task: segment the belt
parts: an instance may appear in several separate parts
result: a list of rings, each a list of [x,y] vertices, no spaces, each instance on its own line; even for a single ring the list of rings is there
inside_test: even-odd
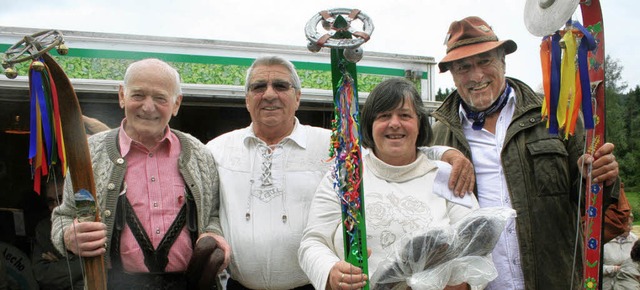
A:
[[[169,290],[180,290],[187,289],[187,280],[185,275],[181,272],[157,273],[130,273],[115,271],[109,271],[108,289],[129,289],[144,290],[148,289]]]

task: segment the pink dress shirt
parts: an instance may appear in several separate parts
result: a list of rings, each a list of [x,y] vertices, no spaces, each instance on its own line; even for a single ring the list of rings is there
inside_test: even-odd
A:
[[[119,133],[119,144],[121,153],[127,163],[127,168],[123,193],[125,193],[153,246],[157,248],[185,202],[185,185],[178,168],[178,160],[181,149],[181,145],[176,135],[171,132],[167,126],[165,137],[153,148],[148,148],[127,136],[123,126],[127,120],[123,120]],[[121,234],[120,248],[122,264],[126,272],[149,272],[144,262],[144,255],[139,245],[128,226],[125,226]],[[166,272],[185,271],[192,254],[192,244],[188,230],[184,227],[169,252]]]

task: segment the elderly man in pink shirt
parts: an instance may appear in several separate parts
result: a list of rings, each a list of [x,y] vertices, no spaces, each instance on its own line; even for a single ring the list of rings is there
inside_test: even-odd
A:
[[[201,257],[194,250],[207,246],[220,248],[224,253],[224,260],[215,271],[223,271],[230,259],[230,247],[222,236],[218,212],[219,205],[218,176],[213,156],[199,140],[188,134],[169,128],[169,120],[178,113],[182,98],[179,73],[165,62],[155,59],[146,59],[131,64],[126,71],[123,84],[119,91],[119,103],[126,113],[120,127],[92,136],[89,141],[97,193],[97,205],[102,218],[102,222],[79,222],[76,216],[78,210],[70,180],[66,182],[63,202],[52,214],[52,239],[58,251],[69,251],[79,256],[88,257],[104,254],[109,268],[108,288],[186,289],[192,277],[184,275],[192,260],[209,261],[209,256]],[[202,285],[198,279],[209,279],[208,283],[214,283],[215,272],[197,276],[196,283]]]

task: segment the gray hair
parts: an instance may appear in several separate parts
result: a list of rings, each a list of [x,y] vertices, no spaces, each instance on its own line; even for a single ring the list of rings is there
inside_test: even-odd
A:
[[[174,102],[177,99],[178,95],[182,95],[180,76],[177,70],[167,63],[159,59],[153,58],[148,58],[146,59],[140,60],[132,63],[128,66],[125,72],[124,79],[124,87],[126,90],[127,85],[131,78],[132,72],[137,69],[145,65],[151,64],[156,65],[163,71],[167,73],[172,75],[175,82],[175,89],[173,97]]]
[[[251,78],[254,69],[259,66],[267,66],[280,65],[285,67],[289,72],[293,88],[297,91],[300,91],[301,87],[301,82],[294,65],[289,61],[279,56],[273,55],[269,55],[256,58],[252,65],[248,69],[246,73],[245,86],[245,92],[249,92],[249,81]]]

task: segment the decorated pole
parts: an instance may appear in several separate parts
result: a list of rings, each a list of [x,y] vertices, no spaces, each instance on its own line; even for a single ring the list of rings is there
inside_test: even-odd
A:
[[[368,16],[356,9],[347,9],[339,8],[322,11],[312,17],[305,27],[306,36],[309,41],[308,49],[313,52],[317,52],[323,47],[330,47],[332,75],[332,83],[334,98],[334,117],[332,124],[331,157],[335,159],[334,176],[336,182],[333,186],[341,199],[345,260],[353,265],[362,269],[364,274],[368,274],[367,252],[364,199],[362,179],[360,136],[360,119],[357,89],[357,78],[356,63],[362,58],[363,52],[359,46],[368,40],[374,28]],[[363,31],[357,31],[350,26],[351,22],[357,19],[363,22]],[[320,22],[327,33],[321,35],[317,31],[317,27]],[[368,283],[364,289],[369,288]]]
[[[598,47],[589,53],[589,70],[588,70],[592,93],[592,102],[595,115],[594,129],[587,131],[587,152],[592,154],[605,143],[605,93],[604,70],[605,50],[603,18],[599,0],[582,1],[580,5],[584,25],[593,36]],[[586,243],[585,249],[584,282],[584,289],[601,289],[602,283],[602,252],[603,246],[601,242],[603,234],[603,217],[604,213],[603,202],[603,183],[592,184],[589,176],[586,189],[586,205],[587,213],[585,225]],[[595,209],[596,215],[590,213],[591,209]]]
[[[550,133],[557,133],[559,129],[563,129],[566,137],[572,132],[578,110],[581,106],[586,130],[586,153],[593,155],[605,142],[605,106],[604,61],[605,57],[603,17],[599,0],[589,0],[578,2],[578,0],[557,1],[549,0],[528,0],[525,9],[525,23],[532,34],[545,37],[541,46],[541,56],[543,71],[543,82],[545,89],[545,105],[550,105],[542,110],[550,119]],[[602,288],[602,256],[603,218],[604,214],[603,201],[603,183],[592,184],[591,171],[586,178],[585,197],[583,264],[583,289],[593,290]],[[580,4],[583,23],[567,21],[576,10]],[[567,103],[571,112],[560,113]],[[575,95],[575,99],[562,98],[566,95]],[[566,22],[565,30],[557,30]],[[559,60],[562,51],[562,64]]]
[[[88,192],[93,200],[97,200],[90,155],[82,115],[77,97],[68,77],[57,63],[47,52],[55,47],[59,54],[67,54],[68,48],[64,44],[62,32],[50,30],[27,36],[6,51],[2,64],[5,69],[5,75],[10,78],[14,78],[18,75],[14,65],[23,61],[31,61],[29,76],[31,100],[30,149],[29,156],[34,177],[34,190],[39,191],[41,178],[46,175],[53,167],[58,166],[61,172],[65,175],[67,166],[72,180],[74,192]],[[104,264],[104,256],[100,256],[83,258],[85,285],[87,289],[97,290],[106,289],[107,280]],[[100,212],[94,202],[94,209],[93,220],[100,221]]]

